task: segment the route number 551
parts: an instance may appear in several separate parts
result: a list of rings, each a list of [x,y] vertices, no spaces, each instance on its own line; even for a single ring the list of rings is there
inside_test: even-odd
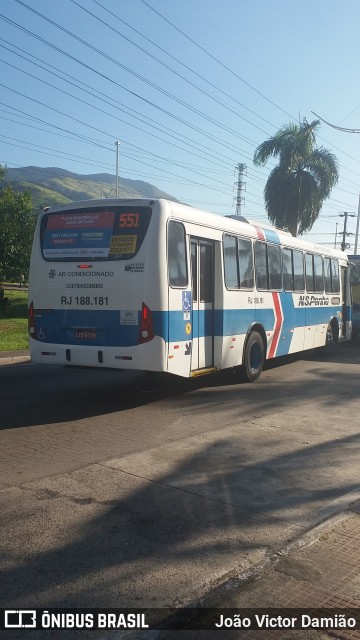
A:
[[[140,226],[139,221],[139,217],[140,219],[139,213],[122,213],[121,215],[120,213],[119,223],[119,227],[122,228],[135,228]]]

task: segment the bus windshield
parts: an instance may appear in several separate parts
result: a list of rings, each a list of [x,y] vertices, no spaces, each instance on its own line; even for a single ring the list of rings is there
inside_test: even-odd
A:
[[[48,261],[71,261],[85,258],[92,261],[127,260],[132,259],[138,252],[147,232],[151,216],[151,207],[118,207],[109,205],[105,207],[92,207],[45,214],[42,221],[41,232],[41,250],[44,259]]]

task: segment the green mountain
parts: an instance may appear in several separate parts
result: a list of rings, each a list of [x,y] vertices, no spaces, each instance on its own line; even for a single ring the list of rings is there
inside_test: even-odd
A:
[[[99,199],[109,197],[115,197],[115,176],[106,173],[86,175],[77,174],[66,170],[54,167],[40,167],[31,166],[18,168],[6,168],[6,173],[4,181],[10,184],[17,190],[30,189],[33,198],[34,208],[37,212],[44,207],[91,199]],[[149,183],[142,181],[119,178],[119,198],[148,198],[155,199],[161,197],[171,200],[177,199]]]

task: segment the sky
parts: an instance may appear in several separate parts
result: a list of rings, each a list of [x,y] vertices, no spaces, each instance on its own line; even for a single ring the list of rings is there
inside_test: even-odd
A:
[[[339,215],[348,212],[348,253],[353,253],[360,188],[360,134],[340,131],[322,121],[340,127],[360,130],[360,85],[358,81],[360,5],[358,0],[229,0],[99,0],[8,0],[0,4],[0,164],[10,168],[23,166],[58,167],[80,174],[112,173],[116,171],[116,151],[118,147],[119,177],[146,181],[191,206],[222,214],[234,214],[238,164],[246,165],[243,183],[241,214],[253,220],[268,222],[262,193],[275,159],[258,169],[252,162],[256,147],[289,123],[321,118],[316,143],[332,152],[338,160],[340,177],[312,230],[304,238],[331,246],[340,246],[345,219]]]

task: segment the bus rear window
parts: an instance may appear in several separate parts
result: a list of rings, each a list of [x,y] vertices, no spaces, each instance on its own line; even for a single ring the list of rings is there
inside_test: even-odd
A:
[[[69,210],[52,213],[48,213],[43,216],[41,227],[41,250],[44,259],[48,261],[72,261],[85,258],[92,261],[128,260],[133,258],[139,250],[145,237],[149,224],[152,211],[150,207],[108,207],[93,207]]]

